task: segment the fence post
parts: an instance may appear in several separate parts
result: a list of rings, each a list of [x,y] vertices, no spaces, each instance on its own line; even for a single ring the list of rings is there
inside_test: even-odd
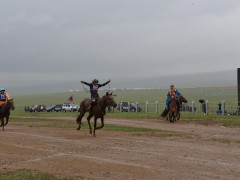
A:
[[[120,112],[122,112],[122,101],[120,104]]]
[[[139,105],[137,101],[136,103],[136,113],[138,113],[138,109]]]
[[[221,107],[222,115],[225,115],[225,100],[222,100],[221,103]]]
[[[156,113],[160,112],[159,111],[159,105],[157,100],[156,102]]]
[[[206,104],[205,108],[207,108],[205,110],[207,116],[208,114],[208,100],[206,100]]]
[[[192,102],[192,114],[196,113],[195,112],[195,108],[194,110],[195,105],[194,104],[194,99]]]
[[[148,101],[146,101],[146,108],[145,109],[147,114],[148,112]]]

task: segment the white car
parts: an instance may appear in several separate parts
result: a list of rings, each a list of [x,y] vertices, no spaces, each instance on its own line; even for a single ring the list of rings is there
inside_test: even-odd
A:
[[[80,106],[76,104],[72,104],[73,108],[73,111],[79,111],[80,107]]]
[[[62,111],[67,112],[67,111],[72,112],[73,110],[73,105],[71,104],[63,104],[62,107]]]
[[[63,104],[62,109],[62,111],[67,112],[67,111],[71,112],[78,111],[79,110],[79,106],[75,104],[67,103],[68,104]]]

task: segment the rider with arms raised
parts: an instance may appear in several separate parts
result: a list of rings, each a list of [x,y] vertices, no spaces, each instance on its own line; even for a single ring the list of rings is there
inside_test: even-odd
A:
[[[98,89],[103,86],[108,85],[106,84],[110,83],[110,79],[106,82],[102,84],[99,84],[99,81],[96,79],[92,80],[92,83],[90,83],[83,81],[79,81],[82,83],[89,86],[90,87],[90,91],[91,95],[92,103],[91,105],[94,105],[97,101],[98,97],[99,99]],[[88,109],[89,109],[92,107],[90,106]]]

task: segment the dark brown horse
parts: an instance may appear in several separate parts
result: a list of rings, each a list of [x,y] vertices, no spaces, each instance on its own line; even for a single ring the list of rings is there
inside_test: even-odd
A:
[[[180,107],[182,104],[182,102],[186,103],[188,102],[182,95],[178,97],[178,100],[177,97],[173,97],[171,103],[169,105],[169,111],[167,117],[167,119],[171,122],[175,122],[180,119]]]
[[[5,127],[8,123],[8,122],[10,115],[10,110],[14,110],[15,106],[14,108],[14,103],[13,99],[11,99],[6,102],[7,103],[2,104],[1,108],[0,109],[0,117],[1,121],[0,128],[1,126],[3,131],[4,129],[4,125]],[[6,122],[4,124],[4,118],[6,118]]]
[[[92,106],[90,110],[88,110],[89,107],[92,102],[92,100],[87,98],[83,100],[80,104],[80,114],[77,118],[76,120],[78,124],[78,126],[77,130],[80,130],[82,123],[82,119],[86,112],[89,111],[89,114],[87,118],[88,123],[89,127],[89,133],[92,134],[92,128],[90,123],[90,119],[94,116],[94,127],[93,134],[95,137],[95,131],[104,127],[104,117],[106,113],[106,108],[109,106],[111,106],[115,108],[117,105],[111,93],[106,93],[106,95],[101,98],[98,99],[96,104]],[[100,118],[101,118],[101,126],[97,127],[97,119]]]

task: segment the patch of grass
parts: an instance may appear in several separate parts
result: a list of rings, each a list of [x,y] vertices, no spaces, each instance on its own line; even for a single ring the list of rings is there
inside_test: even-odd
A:
[[[139,133],[133,133],[134,136],[144,136],[159,137],[182,137],[183,135],[179,133],[167,131],[156,131],[153,130],[151,131]]]
[[[53,119],[49,118],[40,118],[42,117],[36,118],[30,118],[22,117],[24,118],[20,117],[10,117],[9,121],[12,122],[46,122],[53,121]]]
[[[210,140],[222,143],[226,144],[230,144],[231,142],[231,140],[223,138],[214,138],[210,139]]]
[[[128,132],[133,133],[136,135],[140,135],[157,136],[166,137],[175,136],[179,136],[182,134],[178,133],[169,131],[165,131],[156,129],[144,128],[138,127],[118,126],[120,125],[105,124],[103,130],[109,131],[113,131]],[[30,125],[33,127],[40,127],[59,128],[74,129],[78,126],[77,125],[76,121],[71,121],[54,119],[47,118],[49,119],[41,118],[21,118],[17,117],[19,118],[14,118],[13,122],[20,122],[22,123],[17,125],[23,125],[24,127],[24,122],[34,122]],[[84,123],[81,128],[84,129],[89,129],[87,122],[84,122]],[[94,127],[93,122],[91,122],[92,129]]]
[[[238,140],[234,142],[236,142],[236,143],[240,144],[240,140]]]
[[[72,129],[76,129],[77,125],[77,124],[70,123],[72,124],[68,123],[60,123],[54,122],[50,122],[46,124],[37,124],[32,126],[37,127],[42,127],[57,128]]]
[[[18,170],[18,171],[3,173],[5,174],[0,174],[0,180],[30,180],[28,179],[35,180],[53,180],[58,179],[52,175],[45,173],[36,171],[24,170]]]
[[[106,126],[105,124],[104,130],[112,131],[116,131],[127,132],[133,133],[133,135],[139,135],[137,136],[145,135],[159,137],[168,137],[177,136],[181,136],[181,134],[179,133],[174,132],[170,131],[165,131],[156,129],[142,128],[138,127],[134,127],[120,126],[107,124]]]
[[[194,119],[181,119],[181,122],[187,122],[196,123],[204,125],[211,125],[228,126],[240,126],[240,122],[239,119],[226,119],[214,118],[211,116],[207,116],[206,118]]]

